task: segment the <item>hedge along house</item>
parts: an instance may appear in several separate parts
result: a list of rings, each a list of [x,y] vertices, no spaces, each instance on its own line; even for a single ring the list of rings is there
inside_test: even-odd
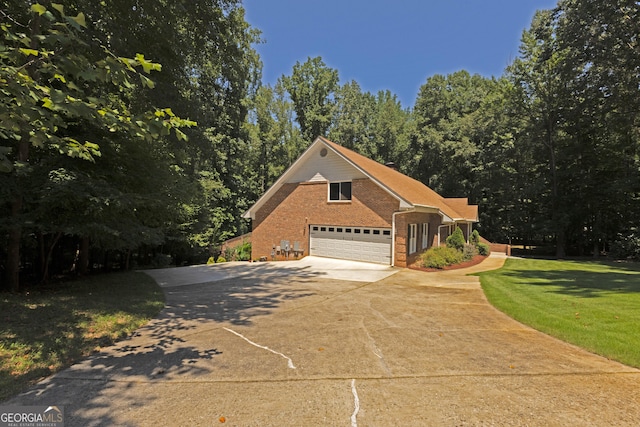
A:
[[[459,225],[468,241],[474,223],[478,221],[478,206],[468,204],[467,198],[444,198],[425,185],[395,170],[319,136],[292,165],[243,216],[252,220],[252,258],[272,260],[293,259],[308,255],[372,262],[404,267],[413,262],[422,251],[432,246],[439,246]]]

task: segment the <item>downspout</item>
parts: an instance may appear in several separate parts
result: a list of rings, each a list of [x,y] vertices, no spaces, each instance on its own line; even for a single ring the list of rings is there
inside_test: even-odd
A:
[[[405,211],[397,211],[393,212],[392,217],[392,244],[391,261],[392,261],[391,266],[395,268],[395,257],[396,231],[397,227],[396,226],[396,215],[403,214],[411,213],[415,211],[415,207]]]

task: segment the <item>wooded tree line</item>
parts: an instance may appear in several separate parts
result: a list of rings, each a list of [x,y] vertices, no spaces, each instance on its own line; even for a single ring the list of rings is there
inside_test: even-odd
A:
[[[51,274],[167,262],[184,263],[204,262],[223,240],[250,230],[240,215],[260,196],[319,134],[381,162],[394,161],[399,169],[447,197],[465,197],[480,205],[480,233],[492,241],[554,245],[557,254],[597,254],[637,233],[640,185],[640,3],[633,1],[561,0],[555,10],[539,11],[522,37],[520,54],[501,76],[488,78],[463,71],[428,77],[411,108],[404,108],[391,91],[364,92],[356,81],[341,82],[338,71],[327,66],[321,58],[307,58],[272,85],[261,83],[261,62],[255,48],[261,33],[247,24],[241,2],[234,0],[65,2],[2,0],[0,148],[0,256],[4,286],[17,289],[18,270],[23,280],[44,281]]]

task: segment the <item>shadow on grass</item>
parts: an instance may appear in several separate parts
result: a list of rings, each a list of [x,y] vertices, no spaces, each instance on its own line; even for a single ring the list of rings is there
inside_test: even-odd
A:
[[[120,411],[123,399],[128,401],[131,408],[149,406],[157,397],[151,392],[140,392],[146,388],[135,384],[161,382],[167,378],[193,378],[209,374],[219,367],[214,360],[222,353],[215,341],[202,345],[201,339],[196,346],[187,337],[191,331],[195,332],[199,323],[229,323],[235,325],[251,325],[253,317],[270,314],[284,302],[316,295],[316,290],[304,283],[323,276],[305,267],[295,271],[266,264],[247,271],[241,269],[234,276],[208,283],[163,287],[167,303],[158,317],[115,346],[95,355],[48,379],[8,402],[12,405],[38,405],[42,404],[65,406],[67,426],[122,425],[122,419],[113,415],[113,401],[117,398]]]
[[[97,348],[107,346],[127,336],[135,329],[157,315],[164,304],[164,297],[160,288],[146,276],[138,273],[126,273],[90,277],[79,280],[61,283],[47,289],[40,289],[20,294],[0,294],[0,401],[22,390],[31,384],[71,364],[92,353]]]
[[[640,293],[640,265],[633,263],[594,262],[577,262],[570,268],[561,268],[566,261],[558,261],[558,269],[519,269],[517,266],[513,269],[500,270],[498,274],[505,277],[509,277],[511,281],[532,286],[552,286],[557,287],[549,292],[587,298],[592,298],[610,294]],[[581,263],[589,268],[580,269]]]

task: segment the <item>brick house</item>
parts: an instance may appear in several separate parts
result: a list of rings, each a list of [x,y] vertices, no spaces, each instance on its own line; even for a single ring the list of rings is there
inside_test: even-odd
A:
[[[365,261],[404,267],[413,262],[423,250],[443,243],[448,235],[459,225],[468,241],[474,223],[478,221],[478,206],[468,204],[467,198],[444,198],[425,185],[395,170],[323,138],[319,137],[243,216],[252,220],[252,258],[274,260],[292,259],[310,255]]]

